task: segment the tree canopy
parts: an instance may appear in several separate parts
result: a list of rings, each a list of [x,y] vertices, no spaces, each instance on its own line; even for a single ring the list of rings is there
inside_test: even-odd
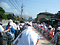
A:
[[[6,15],[5,14],[4,15],[5,11],[1,6],[0,8],[0,19],[6,19]]]
[[[10,19],[15,20],[17,17],[19,21],[19,16],[15,16],[14,14],[5,14],[4,15],[5,11],[1,6],[0,9],[0,19]]]
[[[1,7],[0,6],[0,11],[1,13],[5,13],[5,10]]]

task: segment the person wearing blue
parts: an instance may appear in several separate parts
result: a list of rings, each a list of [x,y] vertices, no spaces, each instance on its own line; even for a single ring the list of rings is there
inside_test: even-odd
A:
[[[15,30],[12,28],[10,28],[10,29],[7,33],[6,31],[7,39],[7,45],[11,45],[11,41],[14,37]],[[10,25],[10,21],[6,27],[6,30],[9,29],[10,26],[13,27]]]
[[[2,26],[1,22],[0,24],[0,45],[3,45],[3,33],[7,33],[5,32],[9,31],[10,27],[11,28],[10,26],[9,29],[5,30],[4,29]]]

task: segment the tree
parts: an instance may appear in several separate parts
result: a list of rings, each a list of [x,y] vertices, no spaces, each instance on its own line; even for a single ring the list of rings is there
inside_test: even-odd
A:
[[[20,20],[19,16],[16,16],[16,19],[19,20]]]
[[[24,17],[23,19],[22,17],[22,21],[25,21]]]
[[[1,6],[0,8],[0,12],[5,13],[5,11]]]
[[[3,13],[5,13],[5,11],[1,6],[0,8],[0,19],[7,19],[7,16]]]
[[[7,14],[7,19],[13,19],[14,21],[15,17],[12,15],[14,14]]]

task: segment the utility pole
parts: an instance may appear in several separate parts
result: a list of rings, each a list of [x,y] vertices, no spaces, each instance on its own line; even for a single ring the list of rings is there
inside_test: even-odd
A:
[[[23,5],[22,3],[21,10],[21,19],[22,21],[22,17],[23,9]]]

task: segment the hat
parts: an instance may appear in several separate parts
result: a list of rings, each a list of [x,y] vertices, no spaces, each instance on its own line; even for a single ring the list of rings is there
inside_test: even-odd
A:
[[[39,25],[42,26],[43,26],[43,24]]]
[[[46,25],[45,27],[44,25],[45,29],[47,29]]]
[[[10,19],[8,22],[12,22],[14,21]]]
[[[50,24],[48,28],[52,28],[52,26]]]
[[[60,30],[60,27],[58,27],[57,30]]]

